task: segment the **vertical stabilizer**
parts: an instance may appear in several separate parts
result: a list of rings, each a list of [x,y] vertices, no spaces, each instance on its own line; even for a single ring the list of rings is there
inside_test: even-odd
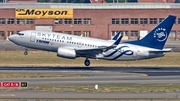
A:
[[[166,41],[167,40],[171,30],[176,18],[176,16],[169,15],[168,17],[167,17],[160,23],[151,31],[146,36],[140,40],[134,41],[124,42],[127,43],[137,45],[147,47],[158,49],[163,49],[164,45],[165,45]]]

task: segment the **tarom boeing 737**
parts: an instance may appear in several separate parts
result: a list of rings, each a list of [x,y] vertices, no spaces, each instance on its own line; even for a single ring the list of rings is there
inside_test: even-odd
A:
[[[66,34],[52,32],[48,32],[32,30],[27,30],[19,32],[16,34],[9,36],[9,40],[16,44],[20,46],[26,47],[26,49],[24,53],[24,56],[28,54],[27,48],[42,50],[46,51],[57,52],[57,56],[70,59],[74,59],[80,57],[84,57],[85,59],[84,64],[89,67],[90,63],[89,58],[97,59],[114,60],[124,60],[122,61],[137,60],[148,59],[152,58],[161,57],[165,55],[165,52],[168,52],[172,50],[170,49],[163,49],[164,46],[166,41],[167,40],[171,30],[176,18],[175,16],[169,15],[151,31],[143,38],[140,40],[131,41],[123,42],[120,43],[122,36],[116,37],[112,39],[113,41],[99,39],[79,36]]]

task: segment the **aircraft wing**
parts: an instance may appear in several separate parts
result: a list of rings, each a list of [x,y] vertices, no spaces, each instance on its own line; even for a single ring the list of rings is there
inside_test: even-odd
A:
[[[75,49],[76,53],[80,55],[93,56],[94,56],[98,54],[104,52],[102,51],[106,51],[113,48],[117,47],[121,40],[123,36],[120,36],[112,45],[108,46],[100,46],[96,48],[84,49]]]
[[[151,53],[158,53],[165,52],[169,52],[173,49],[169,48],[167,48],[162,50],[158,50],[148,51]]]

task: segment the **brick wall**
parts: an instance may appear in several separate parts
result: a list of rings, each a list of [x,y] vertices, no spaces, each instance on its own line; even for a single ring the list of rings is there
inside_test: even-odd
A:
[[[87,18],[91,18],[91,25],[83,25],[85,24],[79,25],[74,25],[76,24],[68,25],[63,25],[65,24],[59,25],[55,25],[54,23],[54,19],[35,19],[33,25],[25,25],[27,24],[21,25],[16,24],[10,25],[6,24],[2,25],[0,25],[0,31],[5,31],[7,35],[7,31],[13,31],[16,33],[17,31],[26,30],[34,30],[36,25],[52,25],[53,29],[53,31],[63,31],[61,32],[70,31],[71,31],[72,34],[75,31],[82,31],[80,32],[87,31],[91,31],[91,37],[105,39],[110,39],[111,37],[111,32],[114,31],[125,30],[129,32],[128,37],[129,35],[129,39],[137,39],[137,36],[136,38],[130,37],[130,31],[132,30],[136,30],[140,31],[141,30],[145,30],[149,31],[157,25],[158,24],[144,24],[146,25],[138,24],[135,25],[131,24],[124,25],[122,24],[118,24],[116,25],[112,24],[112,18],[120,18],[118,19],[125,18],[138,18],[140,23],[140,18],[148,18],[148,22],[149,22],[149,18],[164,18],[169,15],[176,15],[178,19],[179,17],[180,19],[180,10],[178,9],[135,9],[137,10],[129,9],[125,9],[117,10],[119,9],[113,10],[108,9],[104,10],[93,10],[87,9],[81,10],[75,9],[73,13],[75,15],[72,17],[77,18],[82,18],[80,19]],[[15,9],[0,9],[0,18],[7,18],[5,19],[11,18],[15,18]],[[175,30],[176,32],[176,38],[172,37],[173,38],[168,38],[173,40],[176,39],[180,39],[180,36],[178,36],[178,31],[180,31],[180,24],[177,24],[177,18],[176,20],[176,24],[174,25],[172,30]],[[2,38],[0,38],[0,39],[4,39]]]

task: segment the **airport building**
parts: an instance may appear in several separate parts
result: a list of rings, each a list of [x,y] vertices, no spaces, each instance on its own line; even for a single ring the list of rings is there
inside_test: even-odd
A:
[[[122,31],[123,35],[124,35],[123,40],[136,40],[143,37],[145,35],[150,31],[159,23],[166,17],[169,15],[173,15],[177,16],[176,21],[173,27],[168,40],[180,40],[180,3],[171,3],[176,1],[174,0],[165,0],[169,2],[162,3],[164,0],[160,3],[149,3],[143,2],[143,0],[139,3],[91,3],[87,4],[79,3],[37,3],[36,0],[29,0],[29,2],[16,2],[16,0],[9,0],[9,2],[0,4],[0,40],[8,40],[8,36],[16,33],[23,30],[38,30],[58,32],[76,35],[82,35],[86,37],[91,37],[105,39],[111,39],[117,31]],[[154,0],[148,0],[151,1],[156,1]]]

